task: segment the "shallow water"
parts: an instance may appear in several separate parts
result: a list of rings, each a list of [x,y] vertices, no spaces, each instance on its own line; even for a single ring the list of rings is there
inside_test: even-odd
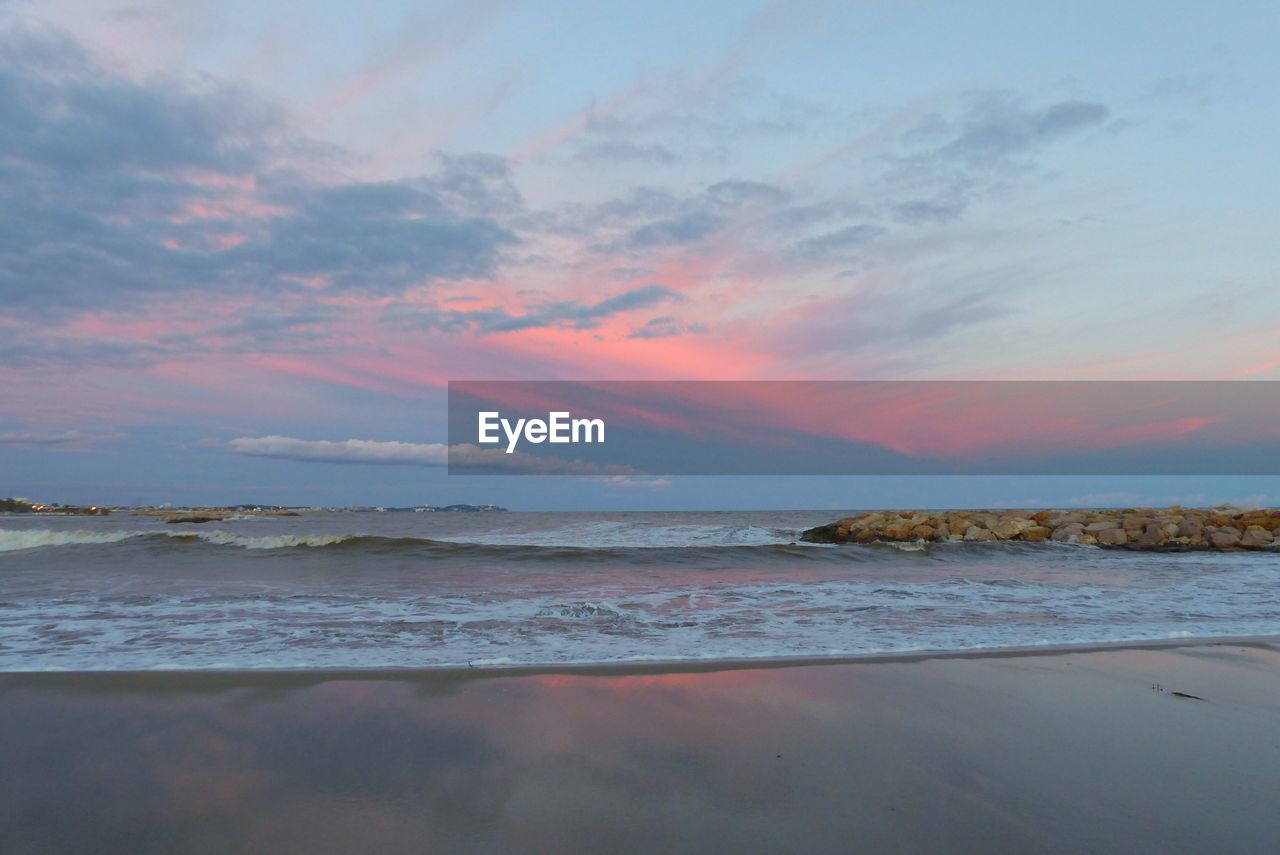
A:
[[[322,513],[177,526],[120,513],[106,518],[0,518],[0,666],[1,670],[476,666],[819,656],[1280,634],[1280,554],[1166,554],[1121,552],[1052,544],[832,545],[797,544],[798,531],[836,516],[821,511],[724,513]]]

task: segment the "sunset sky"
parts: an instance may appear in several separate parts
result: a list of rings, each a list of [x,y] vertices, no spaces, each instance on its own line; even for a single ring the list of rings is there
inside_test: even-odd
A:
[[[0,492],[50,501],[332,504],[492,502],[522,509],[1280,501],[1280,479],[449,478],[430,449],[446,441],[444,385],[451,380],[1280,379],[1280,172],[1275,151],[1280,132],[1280,13],[1275,4],[814,2],[584,3],[87,2],[0,2]],[[388,459],[297,454],[316,441],[360,449],[348,439],[422,447]]]

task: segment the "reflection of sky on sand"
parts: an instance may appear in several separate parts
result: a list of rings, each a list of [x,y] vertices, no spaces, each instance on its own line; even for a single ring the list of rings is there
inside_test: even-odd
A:
[[[1273,737],[1280,657],[1270,649],[1218,648],[1193,651],[1112,651],[1049,657],[974,659],[614,676],[552,674],[474,679],[422,676],[376,678],[124,676],[77,683],[75,677],[5,677],[0,684],[0,819],[9,851],[457,851],[665,850],[702,847],[712,851],[844,850],[860,841],[876,850],[891,842],[1016,850],[1047,831],[1103,845],[1122,823],[1133,823],[1150,842],[1181,851],[1228,833],[1247,843],[1269,842],[1280,836],[1264,807],[1280,766]],[[1199,704],[1150,691],[1153,681],[1209,697]],[[1232,806],[1232,812],[1196,815],[1205,803]]]

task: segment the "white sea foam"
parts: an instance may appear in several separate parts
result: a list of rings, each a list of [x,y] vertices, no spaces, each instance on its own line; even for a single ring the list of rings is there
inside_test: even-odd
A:
[[[236,534],[224,531],[165,533],[171,536],[194,536],[211,544],[242,547],[248,549],[280,549],[298,547],[325,547],[353,539],[352,535],[309,534],[303,535],[249,536]]]
[[[113,543],[144,534],[137,531],[122,531],[100,532],[79,530],[73,531],[42,529],[27,529],[25,530],[0,530],[0,552],[5,552],[59,546]]]
[[[196,539],[216,545],[233,546],[249,549],[284,549],[296,547],[325,547],[352,539],[356,535],[310,534],[264,536],[243,535],[221,530],[195,532],[184,530],[143,531],[137,530],[102,531],[40,529],[23,529],[19,530],[0,530],[0,552],[68,546],[117,543],[128,539],[148,537],[159,538],[165,537],[182,540]]]
[[[637,524],[613,520],[559,526],[554,528],[534,531],[490,531],[482,533],[437,537],[441,541],[474,543],[487,545],[591,548],[657,548],[723,546],[758,546],[790,543],[795,540],[796,532],[755,525],[669,524],[665,525]]]
[[[1280,562],[1262,553],[1129,553],[1065,545],[945,544],[903,554],[897,547],[814,546],[810,552],[778,546],[806,524],[803,516],[778,529],[761,515],[640,515],[618,518],[383,514],[182,527],[121,517],[102,520],[4,520],[39,527],[0,529],[0,565],[0,670],[444,666],[481,666],[833,656],[1272,635],[1280,633],[1280,604],[1265,594],[1280,585]],[[445,538],[502,545],[481,549],[431,545]],[[695,547],[665,552],[622,547]]]

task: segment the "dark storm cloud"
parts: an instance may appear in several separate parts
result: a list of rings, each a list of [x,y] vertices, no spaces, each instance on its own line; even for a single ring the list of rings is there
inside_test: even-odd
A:
[[[287,119],[237,88],[208,81],[127,78],[98,65],[79,45],[57,34],[9,28],[0,37],[0,304],[25,313],[50,314],[112,304],[128,293],[255,292],[302,288],[300,281],[331,290],[394,294],[413,284],[491,274],[515,236],[499,221],[522,204],[502,159],[481,155],[442,157],[434,174],[386,183],[327,183],[282,165],[307,149],[288,139]]]

